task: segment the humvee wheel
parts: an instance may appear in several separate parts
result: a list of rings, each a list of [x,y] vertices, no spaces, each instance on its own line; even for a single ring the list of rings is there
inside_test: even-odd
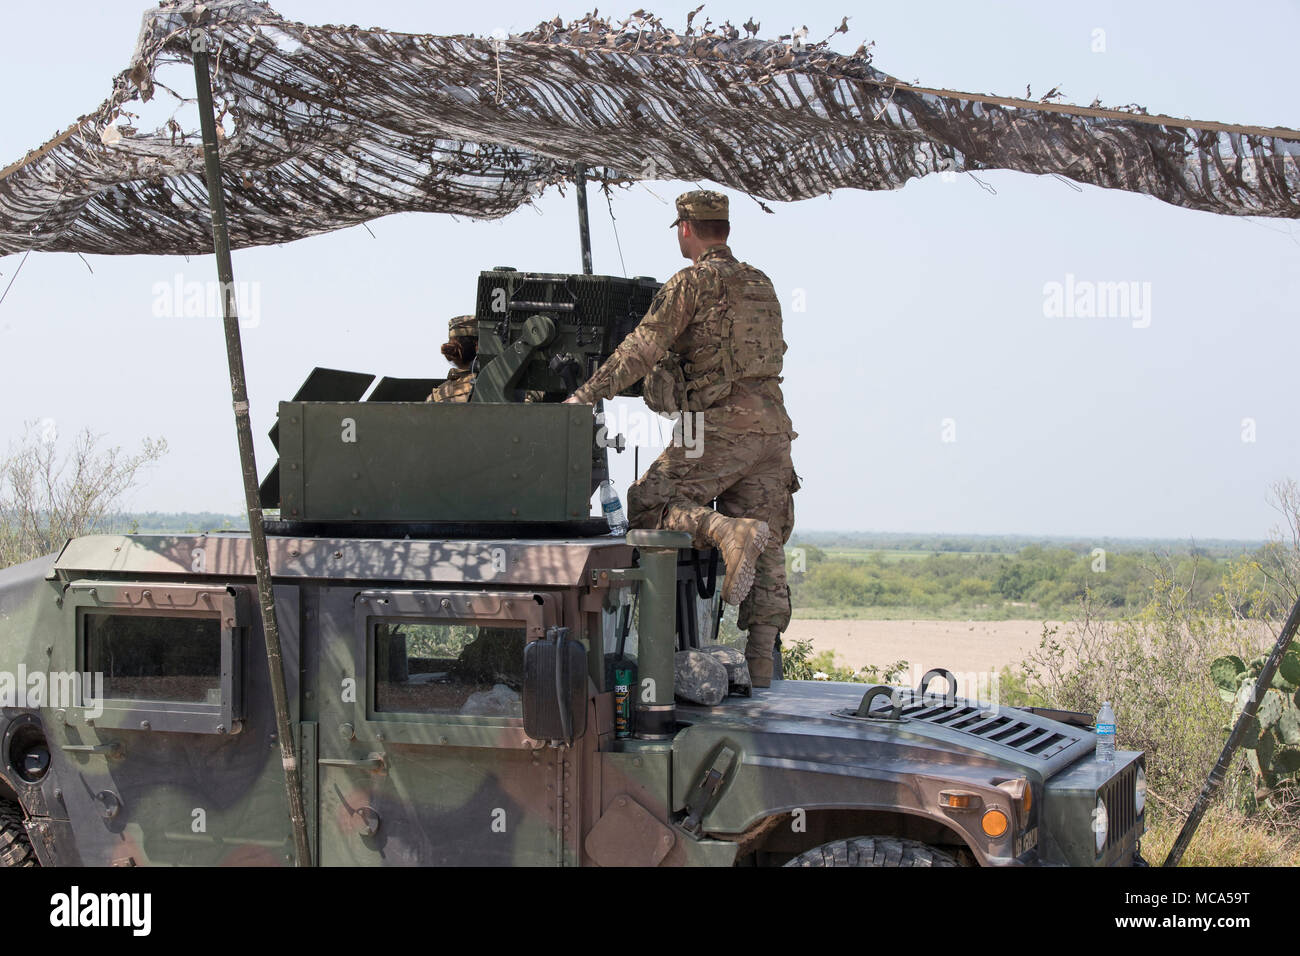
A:
[[[784,866],[799,867],[955,867],[960,865],[954,857],[920,842],[901,838],[868,836],[839,840],[810,849],[788,861]]]
[[[14,803],[0,800],[0,866],[15,867],[34,867],[39,865],[34,853],[23,822],[23,811]]]

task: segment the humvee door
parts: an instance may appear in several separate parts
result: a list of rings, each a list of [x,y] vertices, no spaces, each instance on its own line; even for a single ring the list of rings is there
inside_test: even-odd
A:
[[[525,641],[543,636],[547,627],[559,623],[559,602],[550,594],[532,592],[369,590],[331,588],[322,590],[317,761],[319,856],[322,865],[543,865],[556,863],[555,757],[528,739],[523,730],[521,687]]]

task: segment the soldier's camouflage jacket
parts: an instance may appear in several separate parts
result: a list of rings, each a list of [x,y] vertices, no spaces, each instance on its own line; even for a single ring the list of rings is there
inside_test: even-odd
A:
[[[446,381],[434,389],[426,400],[430,402],[440,402],[463,403],[470,401],[476,375],[472,371],[453,368],[449,371]]]
[[[471,399],[477,372],[453,368],[449,372],[446,381],[434,389],[425,401],[429,402],[468,403]],[[528,403],[545,401],[545,392],[538,390],[527,390],[523,400]]]
[[[726,245],[711,246],[694,263],[673,275],[657,294],[648,313],[597,372],[574,395],[583,403],[593,404],[597,399],[613,397],[651,372],[660,363],[679,365],[684,386],[679,407],[691,411],[707,411],[705,423],[765,434],[793,434],[780,387],[784,343],[780,306],[771,282],[763,272],[737,260]]]

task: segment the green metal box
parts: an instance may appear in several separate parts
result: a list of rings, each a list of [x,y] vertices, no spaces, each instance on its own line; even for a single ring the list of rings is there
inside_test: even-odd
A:
[[[590,511],[594,422],[590,407],[555,404],[474,404],[358,402],[282,402],[279,407],[280,503],[282,520],[381,522],[496,521],[570,521],[587,518]]]

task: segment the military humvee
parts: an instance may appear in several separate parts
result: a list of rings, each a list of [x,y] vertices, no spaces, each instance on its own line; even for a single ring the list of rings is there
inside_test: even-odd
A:
[[[914,689],[782,680],[707,708],[675,699],[674,653],[714,642],[719,632],[719,560],[679,533],[635,530],[618,536],[588,511],[610,447],[620,447],[585,407],[559,404],[636,323],[657,287],[653,280],[529,274],[502,267],[482,273],[477,294],[482,367],[469,405],[424,403],[435,383],[319,368],[280,410],[272,436],[280,458],[262,485],[263,504],[280,512],[266,529],[311,860],[327,865],[1139,865],[1146,781],[1142,753],[1120,752],[1113,764],[1097,762],[1087,716],[1000,706],[958,697],[953,675],[936,668]],[[11,676],[0,718],[0,861],[11,865],[290,864],[294,845],[247,533],[182,536],[100,535],[70,540],[61,553],[0,572],[0,671]],[[524,389],[546,392],[547,401],[523,403]]]

